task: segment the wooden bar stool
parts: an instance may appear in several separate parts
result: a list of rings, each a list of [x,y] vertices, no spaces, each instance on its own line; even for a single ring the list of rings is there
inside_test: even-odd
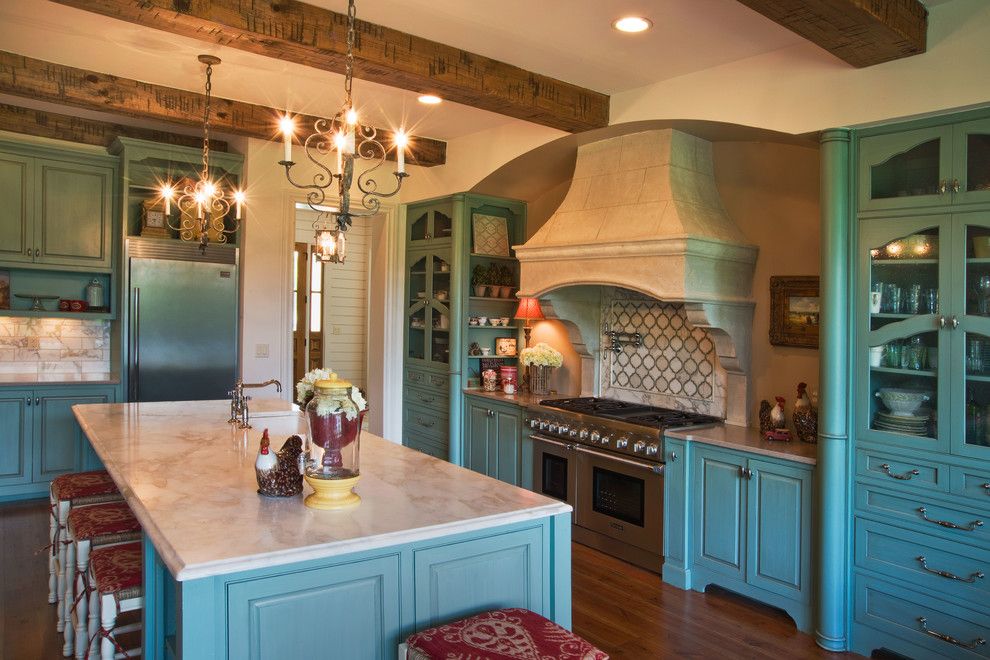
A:
[[[65,614],[65,603],[64,599],[65,585],[64,577],[65,545],[63,535],[67,521],[68,514],[72,507],[121,500],[122,497],[106,470],[62,474],[52,481],[50,488],[50,545],[51,551],[49,555],[49,603],[57,603],[57,631],[62,632],[64,628]]]
[[[124,649],[119,639],[122,634],[141,630],[140,622],[125,626],[117,626],[117,617],[123,613],[141,609],[143,605],[142,566],[142,542],[132,542],[123,544],[103,546],[93,549],[90,556],[89,577],[91,587],[89,618],[91,635],[87,657],[93,657],[98,640],[101,660],[113,660],[117,658],[132,658],[143,653],[139,644],[137,648]]]
[[[86,651],[87,631],[87,612],[89,596],[88,568],[91,549],[103,546],[141,540],[141,527],[126,502],[111,502],[72,508],[68,515],[66,529],[66,552],[64,578],[66,585],[64,597],[65,626],[63,655],[67,657],[74,653],[76,658],[82,659]]]
[[[445,660],[451,658],[470,658],[480,660],[607,660],[609,656],[582,638],[540,615],[522,608],[507,608],[487,612],[415,633],[408,638],[399,653],[400,660]]]

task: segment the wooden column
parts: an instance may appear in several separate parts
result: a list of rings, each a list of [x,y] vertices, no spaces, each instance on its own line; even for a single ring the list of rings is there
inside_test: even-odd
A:
[[[831,129],[823,132],[821,139],[821,248],[820,302],[821,306],[820,351],[820,382],[821,402],[819,417],[816,510],[817,543],[815,559],[817,570],[817,607],[815,633],[817,645],[831,651],[845,651],[848,647],[848,588],[850,576],[849,540],[850,508],[848,492],[850,444],[849,440],[851,355],[851,317],[850,256],[852,249],[850,185],[850,131],[846,129]]]

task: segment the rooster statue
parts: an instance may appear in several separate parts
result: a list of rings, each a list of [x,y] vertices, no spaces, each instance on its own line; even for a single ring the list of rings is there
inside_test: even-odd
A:
[[[807,393],[807,384],[801,381],[797,387],[797,397],[793,410],[793,421],[798,439],[804,442],[813,443],[817,442],[818,413]]]
[[[288,497],[296,495],[302,492],[302,475],[299,470],[299,457],[302,451],[302,440],[297,434],[290,437],[278,452],[272,453],[268,429],[265,429],[260,443],[260,447],[255,466],[259,494],[271,497]]]
[[[759,412],[759,424],[760,434],[763,435],[774,429],[773,423],[771,417],[771,413],[772,405],[765,399],[761,400]]]

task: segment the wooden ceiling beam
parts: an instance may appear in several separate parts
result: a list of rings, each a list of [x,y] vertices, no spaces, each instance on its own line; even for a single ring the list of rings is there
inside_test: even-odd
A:
[[[865,67],[926,52],[927,22],[927,10],[919,0],[738,0],[739,2],[816,44],[857,68]]]
[[[369,22],[357,20],[353,70],[356,78],[419,93],[437,94],[447,100],[574,133],[608,126],[609,96],[486,57]],[[292,0],[77,0],[53,0],[58,3],[172,33],[341,74],[344,73],[347,15]]]
[[[202,138],[194,136],[136,127],[116,123],[84,118],[47,111],[0,103],[0,130],[97,146],[109,146],[117,136],[142,139],[166,144],[200,148],[202,144]],[[210,139],[210,150],[226,152],[229,148],[225,141]]]
[[[171,88],[39,60],[0,50],[0,92],[65,105],[113,113],[131,117],[160,120],[179,125],[201,127],[206,98],[204,94]],[[278,118],[285,110],[213,97],[212,128],[217,132],[270,140],[276,137]],[[408,163],[429,167],[445,164],[446,142],[410,136],[407,154]],[[318,117],[296,114],[295,119],[301,130],[311,129]],[[376,128],[378,138],[387,148],[393,143],[393,131]],[[395,160],[395,152],[391,148],[386,157]]]

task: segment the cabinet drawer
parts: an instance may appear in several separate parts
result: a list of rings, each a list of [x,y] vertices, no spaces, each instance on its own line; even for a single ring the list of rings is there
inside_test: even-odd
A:
[[[445,373],[440,373],[424,370],[410,368],[406,368],[405,384],[412,385],[432,389],[437,388],[446,391],[449,387],[449,374]]]
[[[414,431],[422,435],[434,438],[438,441],[446,443],[449,432],[449,424],[447,412],[439,413],[433,410],[407,403],[404,407],[404,429],[408,431]]]
[[[979,509],[969,510],[941,504],[927,500],[923,495],[892,493],[859,483],[856,487],[856,507],[862,513],[878,517],[882,520],[906,522],[910,523],[924,533],[937,534],[942,538],[969,543],[990,549],[990,516],[979,513]],[[957,527],[951,527],[939,523],[951,523]]]
[[[447,414],[449,410],[449,396],[446,389],[438,390],[431,390],[426,388],[407,386],[404,393],[404,402],[433,410],[440,413]]]
[[[986,642],[990,637],[990,622],[985,614],[894,585],[879,579],[859,574],[856,581],[855,615],[858,622],[888,633],[891,650],[918,658],[918,647],[949,657],[968,658],[990,657],[990,646]],[[935,636],[936,634],[953,639],[955,643]]]
[[[874,521],[859,519],[856,524],[855,559],[857,566],[887,575],[903,583],[930,589],[934,592],[971,601],[978,607],[985,609],[990,599],[990,582],[985,578],[990,571],[990,550],[977,548],[933,535],[926,535]]]
[[[406,431],[404,444],[408,447],[422,452],[439,459],[444,460],[448,460],[449,456],[449,448],[447,443],[436,438],[413,431]]]
[[[858,476],[882,481],[887,487],[894,488],[907,487],[949,493],[949,470],[948,466],[927,460],[917,459],[869,450],[859,450],[856,457],[856,470]]]
[[[985,510],[990,508],[990,470],[975,468],[969,468],[953,466],[951,470],[951,492],[971,499],[973,504]]]

